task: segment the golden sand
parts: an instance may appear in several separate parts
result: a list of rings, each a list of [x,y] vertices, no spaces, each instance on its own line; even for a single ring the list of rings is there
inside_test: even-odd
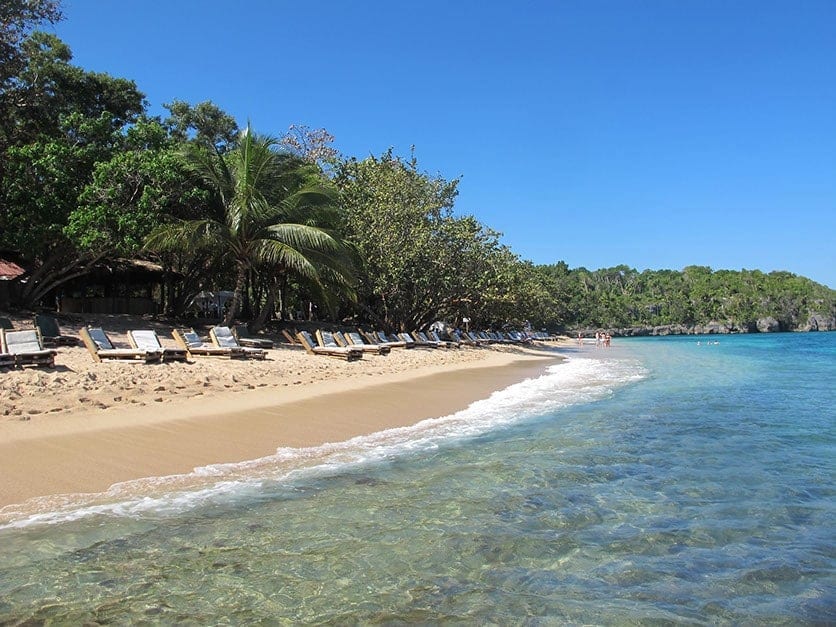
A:
[[[395,350],[387,356],[368,355],[354,363],[310,354],[285,345],[269,351],[266,361],[245,361],[195,357],[190,363],[153,364],[93,361],[85,348],[60,348],[55,369],[31,368],[0,372],[0,506],[53,494],[103,491],[115,483],[145,477],[185,473],[207,464],[248,460],[272,454],[277,448],[314,446],[415,423],[423,419],[451,414],[496,390],[537,374],[559,357],[551,346]],[[124,334],[111,332],[115,342],[125,341]]]

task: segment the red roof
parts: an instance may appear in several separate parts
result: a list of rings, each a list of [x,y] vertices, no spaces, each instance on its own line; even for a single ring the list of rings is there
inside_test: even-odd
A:
[[[11,280],[16,278],[25,273],[24,269],[13,262],[1,259],[0,260],[0,280]]]

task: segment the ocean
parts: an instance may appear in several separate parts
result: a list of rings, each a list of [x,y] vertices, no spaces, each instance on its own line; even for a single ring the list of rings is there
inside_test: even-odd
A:
[[[187,478],[163,478],[124,484],[97,498],[43,501],[37,513],[6,512],[0,528],[0,624],[249,624],[253,623],[664,624],[815,624],[836,622],[836,448],[836,333],[616,339],[611,349],[576,348],[539,378],[516,384],[454,415],[344,443],[303,450],[280,450],[268,459],[202,468]]]

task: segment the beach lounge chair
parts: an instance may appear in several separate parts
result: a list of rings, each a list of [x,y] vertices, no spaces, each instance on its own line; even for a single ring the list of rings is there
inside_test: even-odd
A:
[[[478,346],[479,344],[475,341],[469,338],[470,337],[465,337],[463,333],[457,330],[451,331],[451,336],[454,340],[459,342],[460,344],[464,344],[468,346]]]
[[[0,350],[13,357],[15,366],[33,365],[38,366],[54,367],[56,351],[51,349],[44,349],[41,337],[37,329],[12,331],[1,329],[0,334]]]
[[[408,333],[398,333],[397,337],[408,344],[418,348],[430,348],[435,349],[441,346],[437,344],[420,341]]]
[[[534,341],[532,338],[521,332],[517,331],[512,331],[507,333],[507,337],[512,341],[519,344],[530,344]]]
[[[484,332],[479,333],[471,332],[470,335],[472,339],[483,345],[488,345],[494,342],[488,338]]]
[[[333,336],[339,346],[344,347],[351,347],[360,348],[364,352],[382,355],[388,355],[391,351],[391,346],[386,345],[365,343],[357,332],[349,335],[357,336],[353,339],[349,339],[346,335],[341,332],[334,332]]]
[[[273,349],[274,345],[273,341],[267,338],[263,338],[253,337],[250,333],[246,325],[235,325],[233,332],[240,345],[246,347],[266,349]]]
[[[163,347],[155,331],[148,329],[141,330],[128,330],[129,341],[134,348],[149,351],[162,351],[162,362],[178,361],[187,362],[187,351],[183,348],[177,348]]]
[[[14,367],[14,357],[6,352],[5,351],[0,343],[0,368],[7,367]],[[4,329],[12,330],[14,328],[10,319],[4,317],[0,317],[0,329],[6,330]]]
[[[204,342],[196,332],[192,329],[173,329],[172,335],[176,343],[184,349],[190,357],[204,356],[229,358],[233,359],[237,358],[240,359],[247,358],[243,348],[228,348],[220,347]]]
[[[162,357],[162,351],[151,351],[133,348],[116,348],[102,328],[84,327],[80,332],[81,339],[95,361],[100,362],[105,359],[135,360],[150,363],[160,362]]]
[[[335,357],[351,361],[362,359],[363,351],[356,348],[330,348],[319,346],[314,338],[306,331],[298,331],[297,338],[308,353],[318,355],[323,355]]]
[[[437,332],[433,331],[427,331],[426,336],[432,341],[440,342],[448,348],[460,348],[462,343],[457,340],[447,340],[441,339]]]
[[[36,314],[34,320],[34,325],[40,332],[45,347],[70,346],[79,346],[79,338],[62,334],[56,319],[54,317],[41,314]]]
[[[287,343],[295,347],[303,347],[296,337],[286,329],[281,329],[281,335],[286,339]]]
[[[386,335],[385,332],[381,331],[373,332],[375,331],[367,332],[359,328],[359,332],[368,343],[377,344],[388,345],[393,348],[414,348],[405,342],[397,338],[391,338]]]
[[[4,368],[9,367],[9,368],[14,367],[15,363],[14,360],[14,356],[8,353],[0,346],[0,368]]]
[[[431,345],[437,348],[450,348],[451,346],[446,342],[439,340],[430,339],[426,333],[415,330],[411,335],[419,345]]]
[[[264,349],[249,347],[245,347],[240,344],[229,327],[223,326],[216,326],[210,329],[210,337],[214,345],[225,348],[236,348],[241,349],[247,358],[256,359],[266,359],[266,352]]]

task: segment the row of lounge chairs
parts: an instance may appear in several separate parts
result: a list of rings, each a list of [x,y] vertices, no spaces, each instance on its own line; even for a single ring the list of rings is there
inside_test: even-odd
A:
[[[285,338],[290,344],[299,344],[312,354],[333,356],[349,360],[360,359],[364,353],[383,355],[389,354],[393,348],[457,348],[461,346],[461,342],[454,340],[442,340],[435,334],[416,331],[412,334],[403,333],[388,335],[382,331],[368,332],[364,331],[348,332],[318,330],[313,334],[306,331],[300,331],[293,335],[287,331],[281,331]]]
[[[211,344],[203,341],[193,329],[175,329],[172,335],[178,347],[164,347],[156,331],[149,329],[129,330],[127,336],[131,347],[117,347],[101,327],[84,327],[80,332],[80,338],[60,334],[56,320],[41,316],[35,319],[35,329],[15,330],[8,319],[0,317],[0,367],[21,367],[29,365],[54,367],[57,352],[53,346],[76,346],[80,343],[86,347],[95,361],[112,360],[130,360],[148,363],[186,361],[191,356],[211,356],[247,359],[266,359],[266,348],[273,348],[273,343],[265,338],[239,337],[228,327],[218,326],[210,330]],[[42,334],[44,329],[53,334],[46,337]]]
[[[186,361],[191,357],[221,357],[235,359],[266,359],[266,349],[242,345],[229,327],[217,326],[210,330],[211,343],[207,343],[192,329],[174,329],[172,335],[179,347],[173,348],[163,346],[155,330],[129,330],[127,335],[132,348],[117,348],[103,329],[86,327],[81,330],[81,339],[95,360],[100,362],[105,359],[119,359],[142,360],[147,363],[181,361]]]
[[[130,330],[127,335],[131,347],[116,347],[102,327],[86,327],[81,330],[79,338],[62,334],[56,320],[48,316],[38,315],[35,319],[35,330],[15,331],[7,319],[0,318],[0,367],[32,365],[54,366],[56,351],[51,347],[83,344],[97,363],[107,359],[132,360],[149,363],[186,361],[194,357],[220,357],[234,359],[266,359],[266,349],[273,348],[273,342],[266,338],[252,337],[243,324],[235,327],[217,326],[209,330],[209,342],[205,341],[193,329],[175,328],[172,335],[177,347],[163,346],[157,333],[150,329]],[[479,332],[451,332],[449,339],[442,339],[433,331],[391,334],[380,331],[365,331],[361,329],[351,332],[329,331],[320,329],[314,332],[300,331],[293,335],[286,330],[281,332],[289,343],[301,346],[311,354],[331,356],[351,361],[362,359],[364,354],[388,355],[393,348],[459,348],[463,345],[476,346],[498,343],[530,343],[531,337],[519,333]]]

